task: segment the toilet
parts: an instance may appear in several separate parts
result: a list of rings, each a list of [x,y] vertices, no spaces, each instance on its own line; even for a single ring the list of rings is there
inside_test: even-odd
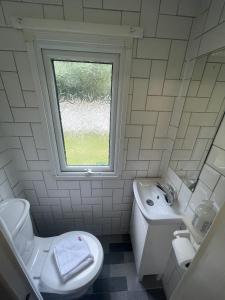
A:
[[[30,205],[28,201],[24,199],[14,198],[16,199],[8,199],[0,202],[0,228],[5,234],[16,256],[20,257],[20,263],[22,262],[25,266],[28,275],[32,280],[37,288],[42,293],[51,293],[55,294],[54,299],[63,295],[63,299],[70,299],[78,298],[87,292],[88,289],[98,276],[101,270],[103,263],[103,250],[99,241],[96,237],[89,233],[81,231],[71,231],[57,236],[46,238],[37,237],[34,234],[30,216]],[[53,252],[54,245],[60,240],[70,235],[74,235],[75,234],[80,235],[87,243],[94,258],[94,262],[88,267],[65,283],[61,282],[54,259]]]

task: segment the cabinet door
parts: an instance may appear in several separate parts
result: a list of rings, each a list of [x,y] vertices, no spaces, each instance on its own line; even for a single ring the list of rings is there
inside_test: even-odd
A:
[[[130,230],[131,238],[133,249],[137,271],[138,273],[140,272],[140,268],[142,257],[143,252],[145,244],[148,227],[148,224],[142,214],[138,206],[134,200],[134,202],[132,212],[131,223]]]

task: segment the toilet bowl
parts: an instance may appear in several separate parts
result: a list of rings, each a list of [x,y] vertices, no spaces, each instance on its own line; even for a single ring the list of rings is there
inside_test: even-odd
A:
[[[41,293],[50,293],[55,294],[54,299],[57,299],[57,295],[63,295],[65,299],[79,298],[81,296],[85,293],[98,276],[101,270],[103,262],[103,250],[99,241],[96,237],[89,233],[81,231],[71,231],[57,236],[46,238],[38,237],[34,235],[30,216],[29,212],[30,206],[28,201],[23,199],[8,199],[0,203],[0,229],[4,231],[14,251],[20,257],[22,262],[25,266],[27,271],[27,275],[31,278],[35,285]],[[84,270],[66,282],[62,282],[58,273],[54,259],[53,253],[54,245],[60,240],[66,237],[75,234],[81,236],[87,243],[94,258],[94,262]]]

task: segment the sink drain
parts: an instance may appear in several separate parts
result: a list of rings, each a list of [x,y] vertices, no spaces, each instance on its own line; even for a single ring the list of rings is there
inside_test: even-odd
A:
[[[149,206],[153,206],[154,205],[154,201],[150,199],[147,199],[146,202]]]

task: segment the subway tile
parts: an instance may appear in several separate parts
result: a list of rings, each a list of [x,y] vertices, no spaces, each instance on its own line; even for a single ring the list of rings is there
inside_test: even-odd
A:
[[[154,60],[153,59],[152,64],[150,78],[148,92],[149,95],[161,95],[163,87],[164,82],[164,78],[167,64],[166,61]]]
[[[30,67],[30,63],[28,59],[28,56],[26,52],[15,52],[14,55],[18,71],[18,73],[20,80],[22,88],[22,89],[27,90],[34,90],[34,86],[33,79]]]
[[[26,160],[38,160],[38,156],[34,142],[34,139],[31,137],[22,137],[20,138],[23,149],[25,156]]]
[[[207,108],[209,102],[209,98],[191,97],[187,97],[185,103],[184,107],[184,111],[189,112],[205,112]]]
[[[221,108],[222,103],[223,103],[225,92],[225,82],[216,82],[211,96],[210,99],[207,109],[207,112],[219,112]]]
[[[135,110],[145,110],[146,99],[147,95],[148,83],[148,79],[134,79],[133,95],[132,104],[132,109]]]
[[[180,77],[186,51],[187,43],[186,41],[182,41],[176,40],[177,41],[172,41],[169,58],[167,67],[166,76],[167,79],[179,79]]]
[[[43,17],[43,13],[42,6],[39,4],[24,3],[16,2],[2,1],[2,5],[4,12],[5,17],[7,25],[11,24],[11,17],[14,16],[26,17],[35,18],[41,18]]]
[[[161,160],[162,156],[162,151],[158,150],[140,150],[140,152],[139,159],[142,160]]]
[[[212,63],[207,63],[205,68],[200,86],[198,92],[198,96],[201,97],[210,97],[211,94],[215,83],[216,81],[217,76],[220,69],[220,64]]]
[[[159,112],[158,120],[157,122],[155,134],[155,137],[166,137],[168,129],[171,116],[171,112]]]
[[[179,4],[178,15],[186,16],[195,17],[198,15],[199,11],[199,1],[193,0],[181,0]]]
[[[215,145],[223,149],[225,149],[224,132],[225,134],[225,117],[220,125],[219,129],[217,133],[214,141],[214,145]]]
[[[145,78],[149,78],[150,71],[151,65],[151,60],[141,59],[133,59],[132,62],[132,71],[131,75],[132,77]],[[134,85],[135,83],[135,78],[134,80]]]
[[[179,2],[179,0],[169,0],[171,1],[165,0],[161,0],[160,8],[160,12],[161,14],[176,15],[177,13],[178,6]]]
[[[206,146],[208,141],[204,139],[197,139],[193,151],[191,158],[192,160],[196,160],[200,161],[203,157],[205,150],[206,150]]]
[[[225,196],[224,198],[225,192],[225,177],[223,176],[221,176],[219,180],[211,197],[211,200],[215,202],[220,209],[223,205],[225,201]]]
[[[117,0],[112,1],[110,0],[103,0],[103,8],[106,9],[122,10],[133,11],[140,11],[141,0],[124,0],[123,1]]]
[[[157,25],[158,17],[160,2],[159,0],[142,0],[141,14],[140,17],[140,27],[141,25],[144,29],[144,36],[146,36],[150,37],[155,36]]]
[[[203,182],[212,190],[213,190],[217,183],[220,176],[220,174],[216,171],[211,168],[211,167],[206,164],[205,164],[201,172],[199,179]]]
[[[207,163],[213,168],[221,174],[225,176],[225,151],[215,146],[214,145],[211,149],[207,158]]]
[[[70,194],[71,200],[72,205],[81,205],[81,197],[80,190],[70,190]]]
[[[188,93],[187,96],[192,97],[193,97],[197,96],[198,88],[199,90],[200,81],[196,80],[195,81],[191,81],[188,89]]]
[[[186,133],[186,131],[188,127],[189,122],[191,114],[192,113],[183,113],[181,117],[181,119],[178,130],[177,134],[177,138],[184,138]]]
[[[31,127],[30,129],[30,124],[24,123],[7,123],[3,124],[0,124],[0,128],[3,133],[7,136],[32,136]]]
[[[70,181],[72,180],[67,181],[63,180],[58,180],[57,183],[58,189],[71,189],[73,190],[78,189],[80,188],[79,183],[78,181]]]
[[[37,97],[36,92],[32,91],[23,91],[23,94],[26,107],[39,107],[39,105]]]
[[[200,57],[196,60],[192,76],[192,80],[201,80],[202,78],[205,67],[206,62],[207,58],[207,56],[203,56],[201,57]]]
[[[182,39],[184,39],[188,40],[192,22],[191,18],[176,16],[163,15],[159,15],[159,19],[158,22],[156,35],[161,38]]]
[[[140,144],[141,149],[151,149],[152,147],[152,145],[154,137],[155,130],[155,126],[143,126],[143,128],[141,140],[141,146]]]
[[[113,188],[111,189],[117,188],[115,189],[119,188],[123,188],[124,184],[124,181],[122,180],[118,180],[114,179],[116,180],[104,180],[103,183],[103,188]]]
[[[156,112],[138,111],[132,111],[131,114],[131,122],[132,124],[143,125],[152,125],[156,124],[158,113]]]
[[[140,145],[140,139],[136,138],[129,138],[128,144],[127,159],[128,160],[138,160]]]
[[[46,145],[45,136],[43,133],[44,132],[42,128],[42,125],[40,124],[33,124],[35,123],[31,124],[33,134],[35,142],[36,147],[40,149],[46,149]]]
[[[64,19],[63,11],[63,7],[62,6],[50,5],[45,5],[43,6],[44,12],[44,18],[51,19],[56,19],[61,20],[59,19]]]
[[[119,11],[104,10],[94,9],[86,9],[85,7],[84,12],[84,21],[86,22],[90,22],[104,24],[113,24],[120,25],[121,19],[121,12]]]
[[[124,11],[122,13],[122,25],[126,25],[139,26],[139,13],[136,12]]]
[[[84,197],[90,197],[91,195],[91,183],[88,181],[81,181],[80,184],[81,192],[81,196]]]
[[[185,138],[183,144],[182,148],[185,149],[193,149],[194,146],[197,138],[198,137],[199,129],[201,128],[197,127],[189,126],[187,130]]]
[[[190,122],[189,124],[193,126],[213,126],[216,119],[217,114],[215,113],[192,113],[191,115]]]
[[[81,21],[83,21],[83,15],[82,0],[75,0],[77,1],[71,0],[63,0],[64,8],[64,15],[66,20]]]
[[[12,108],[12,112],[15,120],[15,122],[40,122],[40,116],[38,108]]]
[[[170,96],[178,96],[180,91],[181,84],[181,80],[165,80],[164,85],[163,91],[163,95]]]
[[[126,170],[148,170],[148,161],[127,161],[126,166]]]
[[[50,171],[51,169],[51,167],[49,161],[27,161],[28,166],[29,170],[34,171]]]
[[[9,102],[12,107],[23,107],[25,106],[21,89],[19,79],[17,73],[11,72],[2,72],[1,74],[4,85]]]
[[[27,161],[26,161],[23,151],[19,149],[12,149],[11,152],[15,162],[16,169],[20,171],[23,171],[28,169]]]
[[[199,134],[199,138],[214,138],[216,130],[216,128],[215,127],[211,127],[205,126],[207,127],[201,127],[200,130]]]
[[[168,59],[170,46],[170,41],[165,39],[153,38],[143,38],[145,39],[141,39],[138,41],[137,56],[138,58],[157,59]]]
[[[178,127],[180,128],[179,124],[182,119],[183,114],[182,113],[185,101],[185,97],[176,97],[174,103],[172,114],[170,122],[170,125],[174,126],[178,128]]]
[[[4,91],[0,91],[0,108],[1,106],[0,113],[0,118],[1,122],[11,122],[13,121],[13,117],[10,109],[9,103],[8,103],[6,95]]]
[[[129,138],[130,137],[140,137],[142,132],[142,126],[138,125],[126,125],[126,132],[125,136]]]
[[[4,51],[0,51],[0,71],[16,71],[16,69],[13,57],[12,52]]]
[[[171,111],[173,110],[174,98],[175,97],[159,96],[148,96],[147,99],[146,109],[148,110],[155,111]]]
[[[49,155],[48,150],[44,149],[38,149],[37,151],[38,155],[38,159],[41,160],[49,160]]]
[[[221,10],[222,10],[224,5],[224,1],[222,0],[212,0],[209,10],[208,14],[207,19],[204,30],[207,31],[211,28],[217,25],[219,22],[221,14]]]
[[[191,150],[173,150],[171,160],[189,160],[192,152]]]
[[[0,39],[1,41],[0,50],[9,50],[26,51],[26,47],[23,34],[22,31],[10,28],[0,28]]]
[[[102,8],[102,0],[85,0],[83,1],[83,5],[84,7],[95,8]]]
[[[47,197],[48,195],[47,196],[47,191],[44,181],[34,181],[33,183],[36,193],[37,196],[40,197]]]

